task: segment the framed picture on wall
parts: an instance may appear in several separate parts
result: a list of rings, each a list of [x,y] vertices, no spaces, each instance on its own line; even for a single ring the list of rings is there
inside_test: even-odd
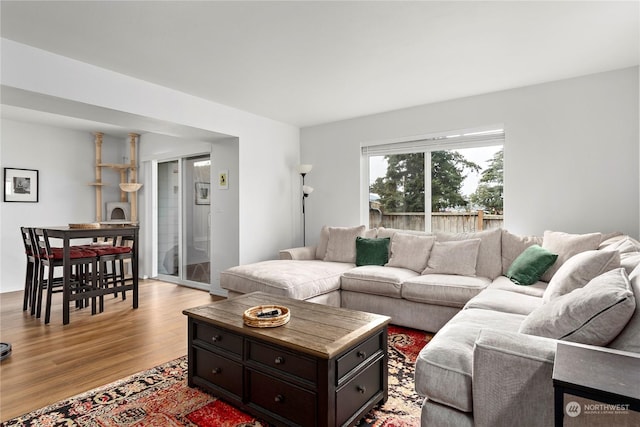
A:
[[[196,205],[210,205],[210,183],[206,182],[195,182],[195,201]]]
[[[38,170],[10,168],[4,168],[4,202],[24,202],[37,203],[39,200],[39,181]]]

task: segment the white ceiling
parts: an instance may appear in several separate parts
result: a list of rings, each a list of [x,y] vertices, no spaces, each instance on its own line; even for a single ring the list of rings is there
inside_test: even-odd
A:
[[[446,100],[638,65],[640,48],[639,1],[496,1],[349,2],[263,1],[254,2],[182,1],[44,1],[1,1],[1,37],[46,50],[253,113],[302,127]]]

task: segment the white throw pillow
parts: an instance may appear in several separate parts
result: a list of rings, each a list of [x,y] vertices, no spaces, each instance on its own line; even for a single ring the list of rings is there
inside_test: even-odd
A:
[[[520,333],[557,339],[591,345],[606,346],[623,330],[634,312],[636,305],[630,282],[624,268],[618,268],[605,273],[593,279],[588,284],[569,293],[556,298],[531,312],[524,320],[519,329]]]
[[[433,246],[426,267],[422,273],[423,275],[430,274],[449,274],[467,276],[476,276],[476,267],[480,238],[467,240],[440,242],[436,241]]]
[[[577,254],[584,251],[597,249],[602,239],[602,233],[578,234],[570,234],[562,232],[548,231],[544,231],[542,247],[558,255],[556,262],[545,272],[541,278],[542,281],[549,282],[555,273],[568,259]]]
[[[386,266],[393,267],[397,267],[409,269],[420,273],[426,268],[430,253],[435,241],[435,236],[425,236],[396,232],[392,237],[390,246],[391,252],[391,256]]]
[[[627,324],[617,337],[609,344],[609,348],[637,353],[640,353],[640,264],[629,274],[629,278],[634,295],[636,299],[636,310]]]
[[[604,273],[620,266],[620,254],[616,251],[589,250],[575,255],[567,260],[557,271],[552,278],[547,287],[543,296],[543,302],[546,303],[560,296],[567,294],[576,289],[583,287],[594,278]]]
[[[328,227],[329,235],[326,252],[324,260],[327,261],[355,263],[356,259],[356,237],[364,237],[366,227],[362,225],[355,227]]]

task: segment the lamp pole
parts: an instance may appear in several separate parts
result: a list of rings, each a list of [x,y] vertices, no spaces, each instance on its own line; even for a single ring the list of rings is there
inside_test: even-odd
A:
[[[305,204],[305,200],[313,190],[313,188],[309,186],[305,185],[305,177],[307,173],[311,171],[313,165],[307,164],[302,164],[298,166],[298,171],[302,178],[302,193],[303,191],[302,200],[302,205],[303,227],[303,246],[306,246],[306,219]]]

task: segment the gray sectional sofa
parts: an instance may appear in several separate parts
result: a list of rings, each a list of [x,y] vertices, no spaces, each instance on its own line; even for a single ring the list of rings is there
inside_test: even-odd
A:
[[[234,267],[221,273],[221,285],[231,296],[259,291],[391,316],[394,324],[437,333],[420,354],[416,363],[415,386],[417,392],[425,397],[421,416],[423,426],[499,426],[522,425],[541,426],[553,424],[553,390],[551,377],[557,339],[640,353],[640,242],[626,235],[593,233],[580,235],[548,231],[542,236],[518,236],[500,228],[472,233],[424,233],[380,228],[369,230],[361,227],[323,227],[318,246],[282,250],[279,259]],[[540,279],[524,286],[513,267],[528,263],[532,246],[554,255],[551,266],[537,273]],[[379,247],[387,244],[387,260],[373,262],[381,265],[355,265],[371,263],[359,255],[372,243]]]

